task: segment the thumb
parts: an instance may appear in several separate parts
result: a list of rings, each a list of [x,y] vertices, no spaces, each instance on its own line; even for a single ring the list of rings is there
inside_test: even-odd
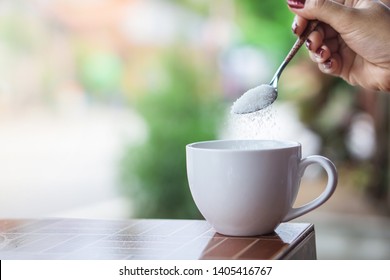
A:
[[[337,1],[327,0],[288,0],[287,3],[291,11],[300,16],[307,19],[317,19],[332,26],[333,28],[338,29],[342,26],[344,21],[339,19],[344,19],[351,16],[354,9],[343,5]]]

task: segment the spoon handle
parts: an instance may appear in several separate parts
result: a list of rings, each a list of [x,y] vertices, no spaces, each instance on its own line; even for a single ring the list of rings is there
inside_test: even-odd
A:
[[[305,42],[312,31],[317,27],[318,23],[318,21],[317,20],[313,20],[308,22],[305,30],[304,31],[298,38],[290,51],[287,55],[285,59],[285,60],[287,63],[293,58],[300,48]]]
[[[302,34],[298,37],[291,49],[277,70],[275,74],[270,83],[274,88],[277,88],[277,84],[279,77],[286,66],[292,59],[307,39],[311,32],[316,28],[318,24],[318,20],[310,20],[312,21],[308,21],[306,28]]]

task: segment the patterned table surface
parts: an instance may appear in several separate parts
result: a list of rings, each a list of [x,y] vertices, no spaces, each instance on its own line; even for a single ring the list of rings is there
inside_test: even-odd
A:
[[[134,259],[138,260],[151,259],[250,259],[284,259],[294,251],[301,250],[310,236],[311,241],[305,250],[315,254],[314,225],[306,223],[283,223],[272,234],[252,237],[232,237],[219,234],[205,221],[199,220],[134,219],[126,220],[58,219],[11,219],[7,220],[0,220],[0,259],[39,259],[43,260],[56,259],[71,259],[75,260],[84,259],[94,260],[99,259]]]

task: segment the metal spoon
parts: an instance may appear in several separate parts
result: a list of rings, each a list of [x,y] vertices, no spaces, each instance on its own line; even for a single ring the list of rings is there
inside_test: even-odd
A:
[[[279,78],[282,72],[287,65],[292,59],[307,39],[311,32],[315,29],[318,24],[318,20],[314,20],[308,22],[307,26],[303,33],[299,36],[284,60],[277,70],[270,83],[268,84],[263,84],[249,90],[236,100],[232,107],[231,112],[237,114],[242,114],[251,113],[263,109],[268,106],[272,104],[276,99],[278,95],[277,87]]]

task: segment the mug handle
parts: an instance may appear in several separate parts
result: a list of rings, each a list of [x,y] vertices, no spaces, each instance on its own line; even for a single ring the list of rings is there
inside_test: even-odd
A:
[[[328,179],[326,187],[324,191],[317,198],[306,204],[300,207],[296,208],[291,208],[287,214],[284,218],[282,222],[286,222],[296,218],[305,214],[313,210],[321,205],[327,201],[332,195],[335,191],[338,179],[337,172],[335,167],[333,163],[328,159],[322,156],[316,155],[303,158],[299,164],[298,175],[301,178],[309,165],[317,163],[323,167],[327,173]]]

